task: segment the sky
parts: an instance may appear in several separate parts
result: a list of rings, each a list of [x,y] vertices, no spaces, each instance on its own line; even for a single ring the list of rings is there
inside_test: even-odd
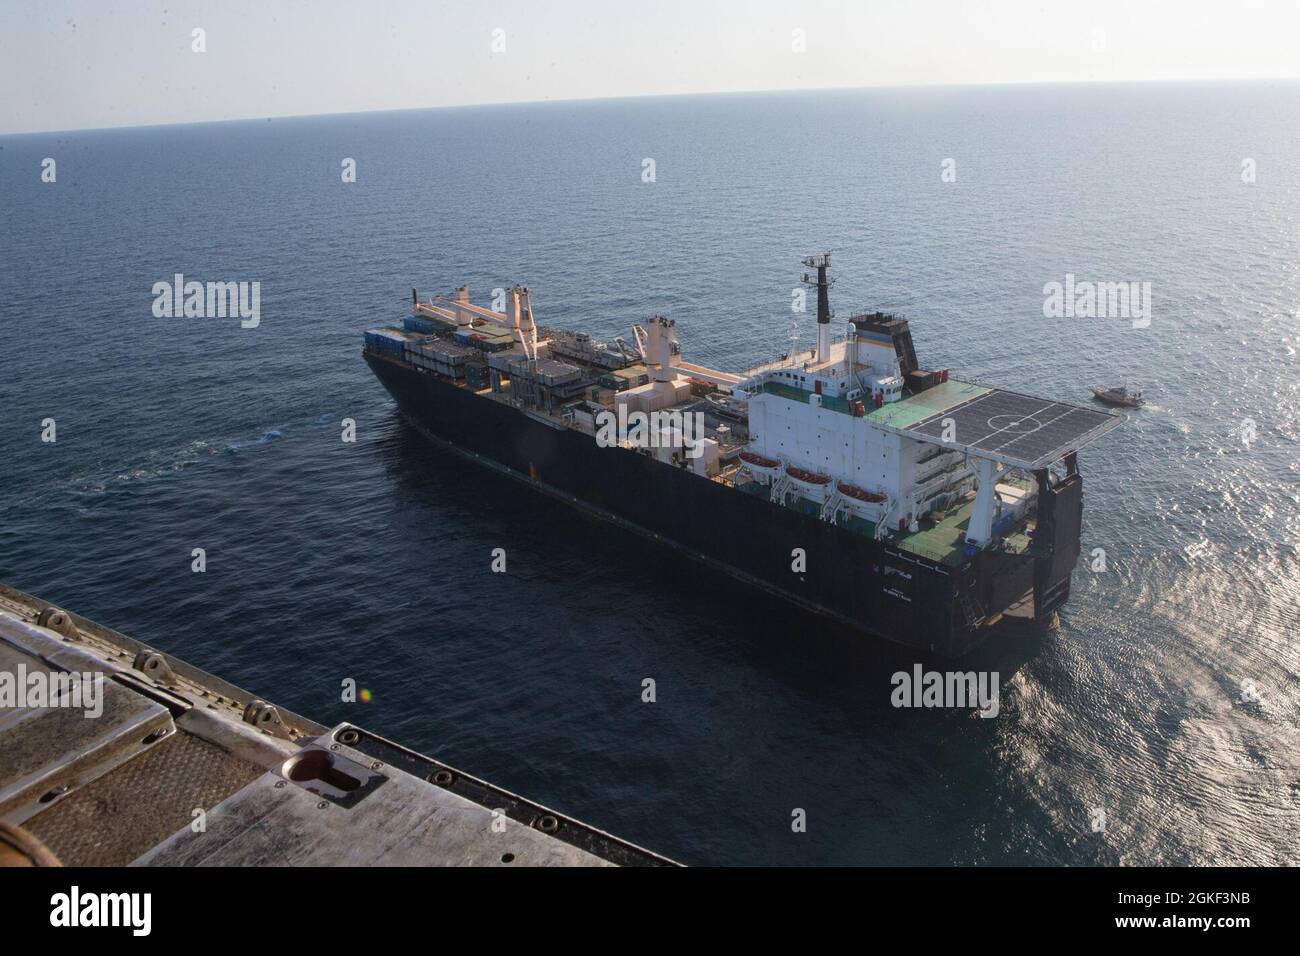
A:
[[[493,103],[713,92],[877,86],[1300,77],[1300,0],[755,0],[255,0],[0,0],[0,133],[27,132]],[[202,30],[203,52],[195,51],[194,30]]]

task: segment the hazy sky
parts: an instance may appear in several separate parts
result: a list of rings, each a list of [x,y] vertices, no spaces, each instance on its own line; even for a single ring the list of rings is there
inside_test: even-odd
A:
[[[716,91],[926,84],[1300,76],[1300,0],[672,0],[458,0],[209,0],[44,0],[0,0],[0,133],[499,102]],[[195,27],[206,32],[206,53],[191,51]],[[797,52],[798,29],[803,31],[805,52]]]

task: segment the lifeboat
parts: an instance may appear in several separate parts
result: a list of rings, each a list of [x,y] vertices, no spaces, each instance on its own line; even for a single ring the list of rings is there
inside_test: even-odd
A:
[[[842,481],[837,484],[838,490],[846,496],[860,501],[872,503],[881,503],[887,500],[887,496],[883,494],[869,491],[847,482]]]
[[[777,469],[781,463],[777,460],[771,459],[750,451],[742,451],[739,456],[741,460],[750,465],[762,469]]]
[[[827,485],[832,481],[831,477],[813,472],[791,465],[786,468],[786,472],[790,477],[796,481],[819,487]]]
[[[739,456],[744,465],[754,477],[766,482],[774,481],[779,473],[782,466],[780,461],[747,450],[741,452]]]

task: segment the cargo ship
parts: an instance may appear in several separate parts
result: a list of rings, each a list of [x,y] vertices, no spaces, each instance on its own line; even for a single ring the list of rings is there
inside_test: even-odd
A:
[[[959,658],[981,643],[1005,617],[1044,625],[1066,603],[1079,553],[1083,487],[1076,453],[1121,422],[1119,415],[950,377],[948,369],[920,366],[906,318],[878,311],[856,313],[834,334],[829,254],[803,258],[802,280],[816,295],[816,345],[747,370],[730,373],[685,360],[674,320],[658,315],[608,344],[580,331],[538,325],[526,286],[504,290],[503,311],[473,304],[466,287],[424,298],[413,288],[410,313],[401,323],[365,331],[363,357],[415,429],[439,444],[846,627],[941,656]]]

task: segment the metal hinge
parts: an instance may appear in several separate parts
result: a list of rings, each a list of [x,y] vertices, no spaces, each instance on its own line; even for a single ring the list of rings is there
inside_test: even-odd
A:
[[[80,641],[80,633],[67,612],[54,606],[46,606],[38,615],[36,622],[38,626],[55,631],[72,641]]]
[[[292,739],[289,729],[283,722],[276,707],[262,700],[258,699],[249,703],[245,709],[243,716],[244,721],[269,734],[284,739]]]
[[[174,685],[177,681],[176,676],[163,656],[157,652],[146,648],[141,650],[136,656],[132,664],[133,668],[143,673],[148,677],[158,683],[169,686]]]

